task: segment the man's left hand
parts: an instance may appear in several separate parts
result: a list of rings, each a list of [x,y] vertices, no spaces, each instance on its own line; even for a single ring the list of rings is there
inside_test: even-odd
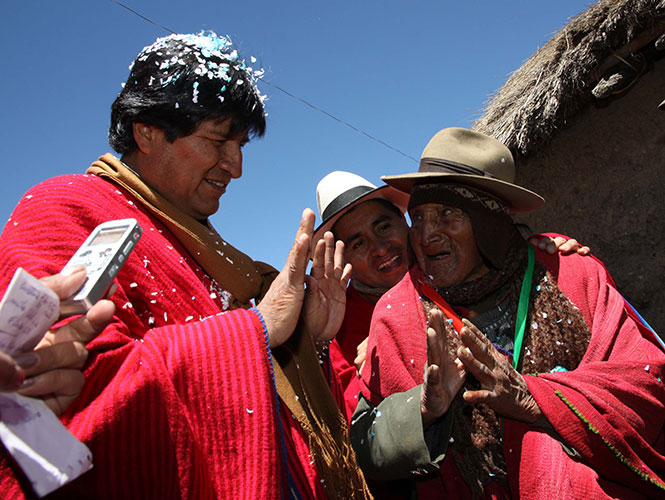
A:
[[[315,248],[311,272],[306,278],[307,288],[303,311],[306,329],[312,336],[314,340],[331,340],[337,333],[344,318],[346,302],[346,290],[351,272],[351,264],[344,264],[344,244],[340,240],[335,244],[332,232],[326,232],[323,239],[318,242]]]
[[[543,415],[521,374],[514,369],[509,359],[498,351],[484,334],[469,321],[464,319],[465,327],[460,331],[460,336],[466,348],[462,347],[458,348],[458,356],[466,368],[481,384],[481,390],[468,391],[463,394],[464,400],[472,404],[485,403],[502,416],[529,423],[533,423]]]

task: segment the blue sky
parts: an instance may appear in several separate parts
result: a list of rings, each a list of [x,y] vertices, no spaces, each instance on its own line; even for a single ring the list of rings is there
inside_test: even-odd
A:
[[[175,32],[197,32],[205,28],[230,36],[246,59],[253,55],[266,70],[265,79],[417,159],[434,132],[449,126],[469,127],[482,112],[483,105],[517,68],[569,20],[593,3],[585,0],[423,1],[289,2],[232,2],[152,0],[126,0],[122,3]],[[0,188],[0,220],[5,221],[26,189],[44,179],[66,173],[82,173],[98,156],[110,150],[107,141],[110,105],[128,74],[128,66],[142,48],[167,33],[108,0],[25,0],[4,5],[0,34],[2,57],[0,140],[4,178]],[[331,170],[350,170],[378,184],[380,176],[417,170],[417,163],[265,84],[259,86],[269,98],[267,136],[246,146],[243,178],[232,182],[211,222],[227,240],[251,256],[282,268],[304,207],[316,208],[315,189],[319,180]]]

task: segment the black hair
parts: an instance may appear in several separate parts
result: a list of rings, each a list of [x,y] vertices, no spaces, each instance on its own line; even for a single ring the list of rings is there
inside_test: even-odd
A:
[[[228,39],[211,32],[203,32],[198,35],[173,35],[159,39],[151,45],[143,49],[134,62],[124,88],[112,104],[109,142],[113,149],[122,155],[132,152],[137,148],[132,127],[133,123],[145,123],[160,128],[169,142],[193,133],[204,120],[222,120],[232,117],[231,134],[247,131],[250,137],[263,137],[266,125],[263,97],[256,87],[255,76],[260,74],[246,66]]]

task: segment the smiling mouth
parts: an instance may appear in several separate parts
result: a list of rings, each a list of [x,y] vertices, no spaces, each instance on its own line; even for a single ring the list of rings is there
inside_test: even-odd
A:
[[[228,183],[218,181],[207,179],[206,178],[206,182],[210,184],[216,188],[221,190],[225,190],[227,186]]]
[[[393,269],[401,264],[401,256],[398,254],[384,262],[380,264],[377,268],[378,271],[392,270]]]

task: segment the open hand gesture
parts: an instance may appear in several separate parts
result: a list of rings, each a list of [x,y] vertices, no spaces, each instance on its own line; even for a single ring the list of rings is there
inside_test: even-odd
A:
[[[344,264],[344,243],[339,241],[335,244],[332,232],[326,232],[323,239],[317,243],[314,253],[311,274],[306,278],[307,288],[304,309],[305,328],[312,336],[314,340],[330,340],[336,335],[344,318],[346,302],[346,290],[351,272],[351,264]]]
[[[447,412],[453,400],[462,386],[467,373],[459,359],[453,360],[450,355],[443,320],[443,313],[435,308],[430,314],[430,325],[427,329],[427,363],[424,374],[424,381],[421,393],[421,414],[425,428]]]
[[[535,400],[529,391],[523,376],[513,368],[510,360],[496,349],[485,335],[466,319],[462,319],[466,326],[460,332],[461,339],[467,348],[459,347],[458,356],[466,368],[481,383],[481,389],[463,393],[464,400],[472,404],[485,403],[502,416],[529,423],[535,422],[542,414]]]
[[[311,209],[304,209],[300,224],[295,240],[283,269],[274,281],[263,299],[257,307],[264,319],[268,333],[270,347],[274,348],[284,343],[291,335],[295,329],[300,314],[305,293],[304,285],[306,270],[309,260],[310,244],[314,226],[315,215]]]

